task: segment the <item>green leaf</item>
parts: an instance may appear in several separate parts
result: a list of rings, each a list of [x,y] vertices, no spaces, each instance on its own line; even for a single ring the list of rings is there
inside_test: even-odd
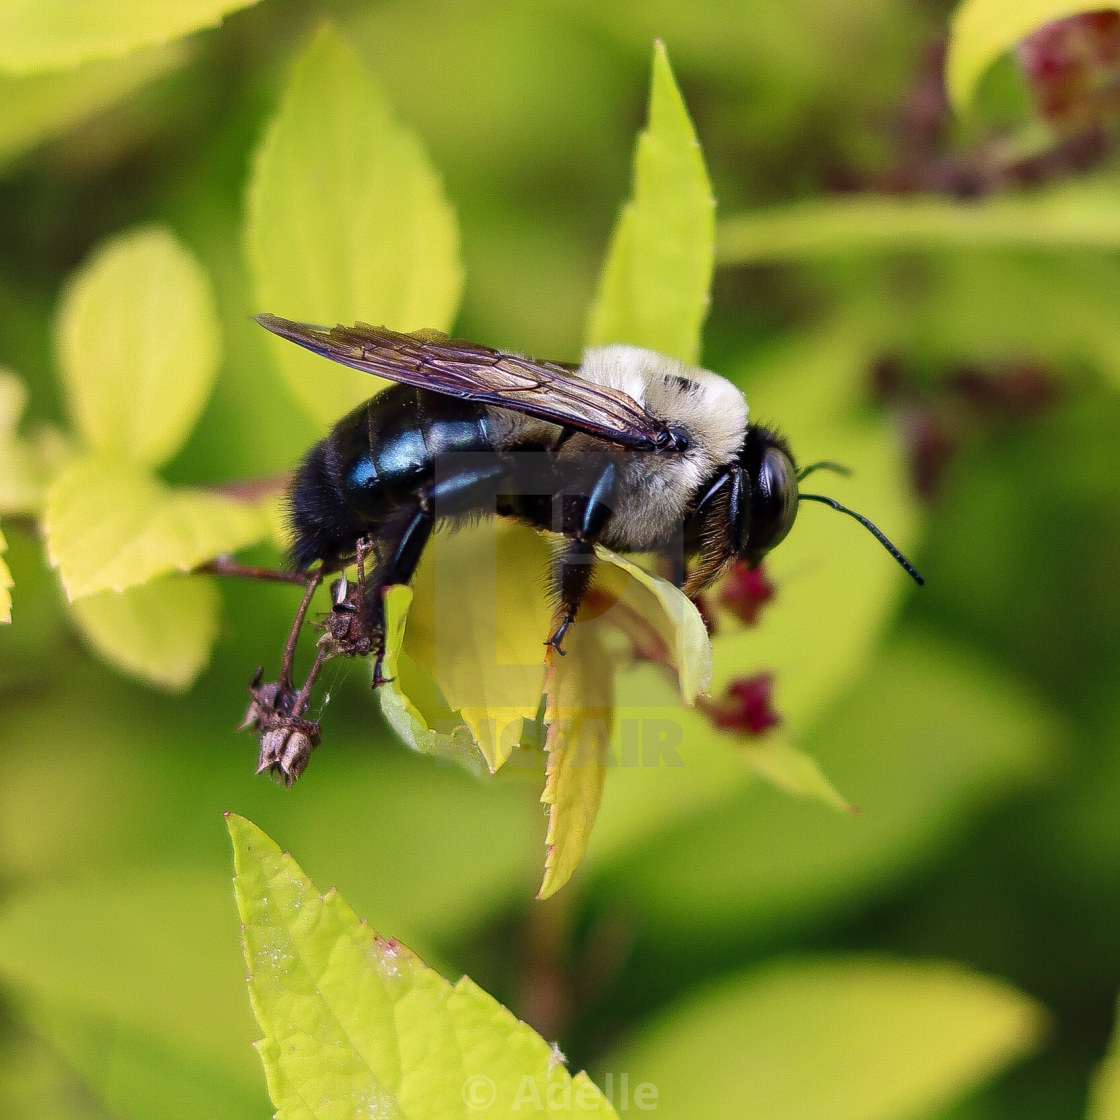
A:
[[[462,719],[450,710],[431,678],[417,669],[402,652],[407,618],[413,599],[412,589],[407,586],[391,586],[384,593],[385,629],[384,673],[388,679],[378,690],[379,703],[386,720],[405,744],[419,752],[453,760],[474,771],[486,766],[470,729]]]
[[[70,601],[108,590],[119,592],[172,572],[187,572],[219,554],[235,551],[268,536],[268,522],[261,507],[200,490],[171,489],[133,465],[96,455],[77,459],[62,471],[50,487],[44,520],[50,564],[58,568]]]
[[[464,976],[453,987],[395,940],[384,940],[363,924],[336,891],[322,897],[294,861],[244,817],[227,817],[235,854],[235,890],[241,918],[252,1006],[265,1035],[259,1046],[271,1095],[280,1119],[347,1120],[359,1113],[416,1117],[514,1116],[536,1098],[549,1111],[564,1115],[615,1115],[609,1104],[582,1073],[572,1079],[549,1045]]]
[[[591,314],[588,336],[592,345],[621,342],[647,347],[694,364],[699,359],[701,327],[707,314],[714,256],[715,204],[699,144],[672,73],[664,46],[658,41],[654,50],[648,127],[637,139],[632,198],[625,206],[616,225]]]
[[[1114,1030],[1108,1053],[1097,1069],[1091,1084],[1086,1120],[1120,1120],[1120,1033]]]
[[[919,196],[907,197],[863,195],[797,202],[730,216],[719,223],[717,253],[720,265],[789,261],[810,261],[854,254],[879,254],[928,249],[964,248],[1113,249],[1120,247],[1120,211],[1116,180],[1104,177],[1025,194],[966,202]]]
[[[71,616],[85,640],[103,659],[131,676],[174,692],[188,689],[206,665],[218,626],[219,598],[212,580],[201,577],[167,576],[119,592],[107,591],[82,598],[71,604]]]
[[[523,721],[536,719],[543,690],[545,669],[545,641],[550,632],[551,616],[545,581],[551,559],[548,538],[521,525],[490,519],[479,524],[433,535],[413,582],[414,592],[403,647],[411,664],[435,683],[426,687],[428,725],[448,732],[461,742],[460,733],[453,729],[460,720],[466,725],[492,773],[502,766],[520,740]]]
[[[1019,41],[1046,23],[1083,12],[1103,10],[1120,10],[1117,5],[1093,0],[1024,0],[1008,3],[1004,0],[962,0],[953,15],[946,65],[946,83],[951,99],[959,112],[967,109],[983,75],[994,61]]]
[[[601,636],[602,618],[573,624],[565,640],[565,657],[553,656],[546,678],[545,747],[547,754],[546,785],[540,799],[548,808],[545,872],[537,897],[545,900],[566,884],[583,858],[601,801],[606,772],[607,753],[614,714],[614,665]]]
[[[456,221],[439,180],[417,138],[397,123],[364,65],[335,29],[327,24],[316,34],[295,66],[283,102],[257,153],[248,195],[247,248],[259,309],[318,323],[365,321],[401,330],[451,327],[463,288]],[[374,393],[382,383],[359,372],[330,364],[283,340],[273,339],[274,354],[298,399],[320,423],[327,425]]]
[[[143,46],[164,43],[207,27],[217,26],[226,14],[252,5],[257,0],[148,0],[140,6],[122,0],[4,0],[0,7],[0,72],[19,74],[65,69],[86,61],[124,55]]]
[[[712,647],[704,621],[694,603],[672,584],[608,549],[597,545],[596,554],[602,562],[596,570],[589,606],[599,614],[609,609],[610,620],[629,636],[642,657],[665,664],[674,671],[681,697],[688,706],[709,689],[712,673]],[[606,596],[609,607],[601,601]]]
[[[91,62],[66,70],[17,76],[0,75],[0,168],[38,145],[63,135],[76,126],[124,100],[141,87],[182,64],[188,57],[182,43],[140,51],[123,58]]]
[[[759,777],[780,789],[795,796],[819,800],[842,811],[852,811],[853,807],[843,796],[826,776],[815,759],[804,751],[780,739],[765,738],[761,740],[748,740],[740,745],[740,754],[750,769]]]
[[[57,345],[63,382],[75,427],[91,449],[113,453],[149,466],[158,466],[172,457],[188,436],[210,393],[219,362],[220,342],[216,309],[209,279],[191,252],[166,229],[146,226],[106,242],[73,276],[63,296],[56,323]]]
[[[10,623],[12,607],[11,589],[13,585],[12,577],[9,569],[2,557],[7,550],[7,543],[1,531],[0,533],[0,623]]]
[[[948,964],[916,964],[873,959],[840,958],[780,962],[687,999],[647,1029],[607,1066],[629,1070],[631,1082],[646,1081],[655,1086],[658,1118],[736,1117],[742,1120],[791,1120],[827,1116],[831,1120],[895,1120],[927,1114],[960,1097],[1038,1047],[1045,1018],[1040,1006],[1008,985]]]
[[[27,391],[23,382],[11,371],[0,366],[0,513],[20,515],[34,514],[40,510],[44,496],[44,466],[34,447],[16,434],[16,426],[26,407]]]

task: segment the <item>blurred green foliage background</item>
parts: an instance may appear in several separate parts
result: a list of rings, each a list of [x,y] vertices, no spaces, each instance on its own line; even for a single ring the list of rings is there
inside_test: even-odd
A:
[[[187,692],[167,695],[108,668],[76,636],[31,516],[4,518],[14,588],[14,622],[0,633],[0,1114],[13,1117],[265,1117],[268,1107],[245,993],[222,810],[235,809],[290,849],[320,886],[335,885],[377,929],[402,939],[448,976],[464,972],[598,1075],[623,1069],[699,1103],[671,1115],[1002,1118],[1085,1116],[1091,1078],[1109,1047],[1120,972],[1120,180],[1115,119],[1105,80],[1075,85],[1076,113],[1044,110],[1038,72],[1005,57],[984,77],[974,102],[957,116],[947,106],[940,81],[951,5],[937,0],[679,0],[605,6],[590,0],[267,0],[230,13],[222,24],[161,45],[0,77],[0,357],[30,388],[22,430],[66,424],[51,323],[66,279],[104,238],[151,220],[165,224],[195,253],[216,289],[224,357],[210,402],[165,476],[174,484],[217,485],[287,471],[321,431],[287,390],[261,332],[246,258],[245,197],[253,159],[295,60],[322,21],[333,20],[441,174],[460,226],[466,280],[456,333],[489,345],[576,360],[606,244],[623,200],[645,111],[652,40],[666,46],[701,141],[719,208],[717,267],[702,362],[742,383],[758,419],[824,432],[812,401],[846,400],[891,443],[898,473],[875,481],[860,508],[874,518],[877,487],[906,486],[908,508],[921,509],[914,559],[929,583],[920,593],[882,572],[878,624],[849,637],[825,611],[779,659],[804,664],[851,640],[851,659],[798,730],[802,745],[860,813],[796,799],[752,778],[733,741],[689,714],[680,770],[609,774],[602,819],[576,879],[547,903],[534,902],[544,825],[536,785],[514,774],[484,781],[404,750],[381,721],[366,687],[365,667],[335,662],[328,671],[330,740],[292,791],[253,776],[255,744],[234,732],[253,667],[283,648],[293,589],[228,581],[210,665]],[[890,1017],[923,1004],[891,989],[838,1015],[837,1034],[868,1040],[862,1059],[885,1092],[865,1101],[810,1029],[824,1014],[802,994],[822,961],[951,962],[1004,981],[1045,1008],[1045,1029],[1025,1003],[997,1037],[941,1068],[938,1047],[975,1020],[965,1001],[928,1045]],[[777,1030],[789,1079],[820,1094],[802,1105],[779,1095],[751,1111],[751,1041]],[[830,516],[802,517],[805,545],[823,563],[850,544],[857,564],[894,567],[870,540]],[[345,155],[327,120],[309,162]],[[786,975],[795,989],[786,1003],[769,985]],[[641,704],[642,671],[626,687],[629,704]],[[1109,52],[1090,53],[1089,69],[1108,70]]]

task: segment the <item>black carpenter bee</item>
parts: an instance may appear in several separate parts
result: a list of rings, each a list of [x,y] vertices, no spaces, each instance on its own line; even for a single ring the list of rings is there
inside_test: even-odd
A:
[[[869,520],[823,495],[799,493],[799,481],[826,462],[798,470],[787,442],[767,428],[748,423],[746,402],[740,390],[719,375],[632,345],[589,348],[578,367],[506,353],[434,332],[405,334],[363,324],[325,329],[262,313],[257,320],[271,332],[334,361],[398,382],[348,414],[304,457],[290,489],[292,560],[298,572],[338,570],[357,557],[359,589],[339,581],[329,627],[339,652],[376,654],[374,684],[381,682],[382,590],[411,580],[436,522],[482,513],[509,516],[567,539],[555,562],[558,621],[547,642],[558,652],[591,583],[596,543],[621,552],[676,552],[676,581],[692,596],[707,587],[737,558],[754,566],[789,533],[801,499],[823,502],[861,521],[919,584],[918,572]],[[298,694],[289,687],[256,684],[250,721],[264,732],[279,728],[261,763],[289,781],[305,763],[313,740],[294,752],[279,740],[297,724],[308,685]],[[368,574],[365,561],[370,551],[377,557]],[[279,687],[279,697],[258,692]]]

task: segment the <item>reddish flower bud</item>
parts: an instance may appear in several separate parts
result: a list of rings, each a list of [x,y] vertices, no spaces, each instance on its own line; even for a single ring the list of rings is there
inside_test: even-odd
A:
[[[729,686],[723,698],[717,701],[710,700],[705,702],[704,709],[716,727],[722,730],[741,733],[757,737],[781,722],[781,717],[772,706],[773,674],[765,672],[735,680]]]
[[[949,386],[979,410],[1011,416],[1031,415],[1052,403],[1057,394],[1056,380],[1052,372],[1040,363],[1024,359],[1005,363],[991,371],[975,367],[961,367],[949,379]]]
[[[946,469],[958,445],[958,437],[953,428],[939,412],[927,407],[911,407],[900,414],[901,429],[910,462],[911,480],[915,490],[922,499],[931,500],[937,496]]]
[[[763,605],[774,597],[775,589],[766,576],[762,567],[750,568],[742,561],[736,561],[720,586],[719,602],[722,607],[732,613],[747,625],[755,624]]]
[[[1020,43],[1018,49],[1019,62],[1041,116],[1063,129],[1080,129],[1114,121],[1120,111],[1120,13],[1112,10],[1080,14],[1048,23]]]

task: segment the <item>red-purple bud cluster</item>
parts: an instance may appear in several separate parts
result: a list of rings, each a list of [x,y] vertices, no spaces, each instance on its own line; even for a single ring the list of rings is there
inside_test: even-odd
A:
[[[1040,114],[1056,126],[1070,130],[1084,129],[1095,125],[1115,123],[1120,119],[1120,11],[1100,11],[1080,14],[1047,24],[1018,44],[1018,59]]]
[[[773,673],[764,672],[732,681],[722,699],[705,701],[704,709],[715,726],[723,730],[758,737],[781,722],[781,717],[772,705]]]
[[[719,587],[719,605],[733,614],[747,625],[755,624],[763,606],[775,596],[775,589],[768,579],[761,565],[751,569],[741,560],[734,563]]]

